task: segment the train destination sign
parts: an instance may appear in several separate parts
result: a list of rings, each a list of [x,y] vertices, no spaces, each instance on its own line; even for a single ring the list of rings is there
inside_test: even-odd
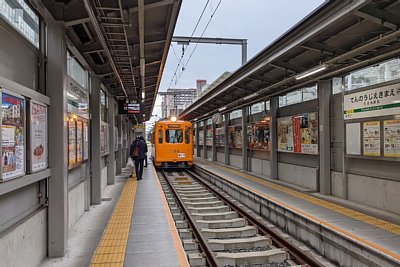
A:
[[[122,100],[118,102],[119,110],[119,114],[140,114],[140,104],[138,103],[126,103],[126,101]]]

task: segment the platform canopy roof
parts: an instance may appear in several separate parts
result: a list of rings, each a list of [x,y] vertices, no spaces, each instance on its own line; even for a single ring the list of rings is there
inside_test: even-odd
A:
[[[279,95],[298,88],[315,83],[319,81],[347,73],[352,70],[364,67],[389,58],[400,56],[400,1],[396,0],[375,1],[361,0],[353,0],[351,1],[327,1],[301,21],[264,49],[220,84],[204,95],[181,113],[180,117],[189,120],[206,118],[222,109],[226,112],[270,96]],[[326,69],[305,78],[299,79],[301,75],[321,67]]]
[[[41,0],[54,18],[64,22],[67,27],[67,34],[71,43],[69,49],[77,49],[94,73],[101,77],[103,83],[111,94],[118,98],[135,100],[142,103],[142,110],[145,115],[136,117],[139,122],[150,118],[153,109],[174,30],[182,0]],[[73,53],[75,57],[79,53]]]

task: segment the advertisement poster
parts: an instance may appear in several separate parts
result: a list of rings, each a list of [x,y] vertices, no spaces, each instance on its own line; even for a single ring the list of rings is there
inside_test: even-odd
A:
[[[224,128],[222,127],[220,128],[216,128],[215,131],[216,146],[219,147],[224,147],[225,145],[225,139]]]
[[[2,169],[2,180],[7,180],[25,174],[25,139],[24,141],[25,104],[24,99],[2,92]]]
[[[105,153],[108,152],[108,124],[103,122],[101,122],[100,133],[100,149],[101,153]]]
[[[363,155],[368,156],[379,156],[381,155],[380,150],[380,122],[378,121],[374,121],[370,122],[364,122],[363,125]]]
[[[361,134],[360,127],[361,129],[360,123],[346,123],[346,154],[353,155],[361,155]]]
[[[70,119],[68,122],[68,161],[69,165],[72,165],[76,163],[77,162],[76,151],[76,121]]]
[[[344,119],[353,119],[366,118],[378,116],[383,116],[400,114],[400,87],[398,84],[368,90],[345,95],[344,98]]]
[[[284,118],[279,118],[277,121],[278,141],[278,151],[289,152],[294,152],[293,145],[293,135],[292,118],[290,117],[282,117]]]
[[[229,146],[235,148],[241,148],[242,146],[242,126],[240,125],[237,125],[233,126],[229,126],[228,130],[229,140]]]
[[[300,122],[301,134],[301,153],[310,154],[318,154],[318,113],[306,113],[301,116]]]
[[[386,120],[382,123],[384,123],[384,156],[387,157],[400,157],[400,120]]]
[[[207,128],[206,135],[206,145],[208,146],[212,146],[213,141],[212,128]]]
[[[114,127],[114,150],[117,151],[118,149],[118,128],[116,127]]]
[[[84,146],[83,151],[84,149],[84,160],[86,160],[88,159],[89,151],[89,140],[88,125],[85,121],[83,124],[83,132]]]
[[[76,136],[77,136],[76,140],[77,146],[76,148],[77,152],[77,162],[81,162],[83,159],[83,145],[84,147],[83,140],[83,122],[78,120],[77,123],[77,129],[76,127],[77,132]]]
[[[248,141],[249,149],[258,150],[263,150],[270,151],[270,124],[269,120],[267,121],[261,121],[249,124],[247,125]]]
[[[203,131],[199,131],[199,146],[205,145],[204,144],[204,136]]]
[[[31,102],[30,114],[31,116],[31,126],[30,124],[31,132],[31,149],[30,147],[31,155],[31,171],[34,172],[48,168],[47,167],[47,114],[47,107],[44,105],[38,104],[34,102]]]
[[[318,154],[318,113],[304,113],[304,114],[288,117],[279,118],[277,121],[278,139],[278,151],[285,152],[290,152],[308,154]]]

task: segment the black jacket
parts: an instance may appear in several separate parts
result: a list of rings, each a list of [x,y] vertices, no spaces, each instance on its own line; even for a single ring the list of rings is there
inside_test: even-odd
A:
[[[131,145],[130,150],[130,154],[133,159],[145,159],[146,155],[147,151],[148,153],[147,144],[142,140],[137,140]],[[136,157],[132,154],[134,154],[135,147],[138,147],[139,149],[139,155],[140,156]]]

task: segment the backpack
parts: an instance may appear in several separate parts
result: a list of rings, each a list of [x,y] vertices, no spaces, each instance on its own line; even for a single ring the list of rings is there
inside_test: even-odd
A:
[[[133,153],[133,157],[139,157],[139,147],[137,146],[135,146]]]

